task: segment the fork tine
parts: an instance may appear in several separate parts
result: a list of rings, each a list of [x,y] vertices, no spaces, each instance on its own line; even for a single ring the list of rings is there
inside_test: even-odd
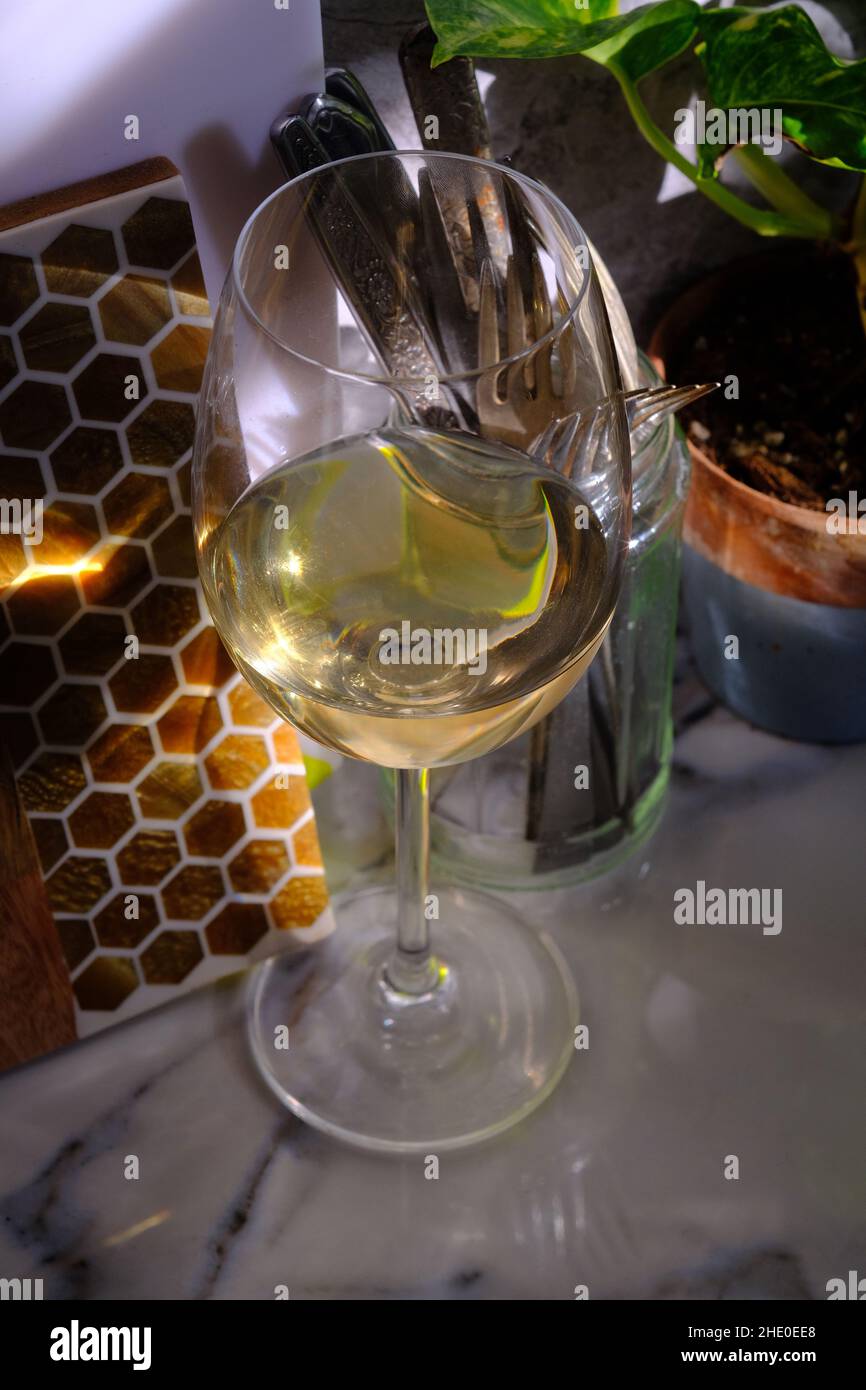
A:
[[[670,413],[678,410],[718,388],[718,382],[682,387],[668,386],[657,388],[646,388],[627,393],[625,397],[630,429],[633,431]]]
[[[495,366],[500,360],[499,324],[498,319],[496,287],[492,265],[488,258],[481,263],[480,280],[480,296],[478,334],[478,367],[487,368]]]
[[[532,318],[536,342],[552,328],[553,317],[549,298],[541,264],[537,254],[533,249],[532,264]],[[552,344],[539,350],[533,358],[534,384],[537,395],[546,398],[552,397],[553,391],[551,369]]]
[[[469,225],[472,245],[479,272],[483,271],[484,263],[489,264],[492,272],[494,263],[492,253],[483,219],[475,197],[470,193],[466,200]]]
[[[528,340],[525,305],[515,257],[512,253],[508,258],[506,282],[507,344],[507,356],[513,356],[519,354],[528,346]]]

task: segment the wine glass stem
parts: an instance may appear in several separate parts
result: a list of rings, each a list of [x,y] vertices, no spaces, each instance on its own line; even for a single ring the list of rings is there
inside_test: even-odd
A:
[[[396,774],[395,839],[398,915],[396,948],[386,968],[386,975],[390,987],[405,995],[416,996],[428,994],[438,981],[439,972],[430,948],[429,913],[432,900],[428,896],[429,860],[429,769],[399,769]]]

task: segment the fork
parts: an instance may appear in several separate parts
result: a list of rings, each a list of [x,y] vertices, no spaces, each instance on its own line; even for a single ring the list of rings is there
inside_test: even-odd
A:
[[[507,360],[525,352],[531,343],[547,336],[554,324],[551,306],[539,260],[533,249],[528,260],[532,300],[527,314],[516,253],[509,254],[505,287],[506,319],[505,325],[506,357],[501,357],[501,334],[496,281],[490,258],[482,263],[478,331],[478,366],[484,370],[477,386],[476,405],[481,433],[528,453],[571,479],[589,473],[599,450],[607,445],[618,416],[618,399],[622,401],[632,441],[637,445],[648,426],[715,389],[718,383],[650,388],[618,393],[582,410],[569,409],[576,383],[578,364],[572,347],[573,329],[567,323],[557,343],[543,342],[530,357],[509,365]],[[553,360],[554,346],[559,346],[558,383]],[[499,361],[505,361],[500,374],[492,370]]]

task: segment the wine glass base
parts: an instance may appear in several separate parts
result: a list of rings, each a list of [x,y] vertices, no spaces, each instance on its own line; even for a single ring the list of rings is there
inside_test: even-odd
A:
[[[332,904],[338,926],[331,936],[299,953],[288,952],[264,962],[252,979],[247,1023],[253,1052],[262,1076],[281,1101],[303,1120],[338,1139],[366,1149],[396,1153],[423,1151],[432,1155],[495,1137],[531,1113],[554,1089],[572,1056],[578,1013],[577,994],[568,968],[550,938],[529,928],[510,907],[485,894],[462,889],[441,890],[431,899],[439,915],[431,921],[439,982],[422,998],[413,1001],[389,988],[383,972],[394,946],[397,908],[395,890],[386,886],[340,896]]]

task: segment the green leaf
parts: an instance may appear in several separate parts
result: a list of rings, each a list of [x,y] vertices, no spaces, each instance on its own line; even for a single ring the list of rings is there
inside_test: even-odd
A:
[[[552,57],[581,51],[573,46],[581,29],[594,30],[596,21],[603,20],[616,13],[618,0],[588,0],[587,8],[577,8],[572,0],[426,0],[427,17],[439,40],[433,58],[433,66],[459,55],[494,57]]]
[[[321,783],[331,776],[334,770],[332,766],[324,760],[311,755],[303,754],[302,756],[308,785],[311,791],[315,790]]]
[[[780,108],[783,134],[821,163],[866,172],[866,59],[850,63],[830,53],[811,19],[799,6],[789,5],[772,11],[741,7],[707,10],[699,17],[702,42],[697,49],[705,67],[710,103],[721,108]],[[700,152],[702,172],[725,151],[717,145]]]
[[[616,16],[616,0],[589,0],[588,8],[576,8],[573,0],[426,0],[429,19],[438,39],[433,61],[435,65],[455,56],[544,58],[582,53],[602,65],[617,69],[635,82],[682,51],[696,36],[700,7],[695,0],[664,0],[659,4],[645,4],[626,15]]]
[[[584,52],[586,57],[621,74],[634,83],[674,58],[692,43],[697,35],[701,7],[693,0],[662,0],[663,3],[643,5],[611,22],[611,34]]]

